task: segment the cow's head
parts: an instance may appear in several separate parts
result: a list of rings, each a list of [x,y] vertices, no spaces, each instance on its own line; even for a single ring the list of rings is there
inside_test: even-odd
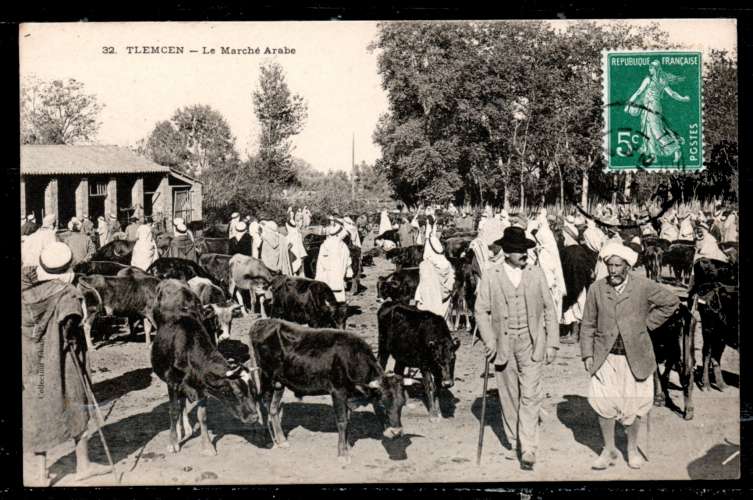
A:
[[[219,332],[220,330],[219,340],[230,339],[231,326],[233,318],[240,317],[242,310],[242,306],[232,301],[229,301],[224,304],[209,304],[204,307],[205,316],[210,317],[215,317]]]
[[[460,339],[451,337],[448,331],[446,336],[434,338],[428,341],[428,347],[431,358],[434,362],[434,365],[439,368],[439,375],[442,381],[442,387],[448,388],[454,386],[454,371],[456,356],[456,352],[460,345]]]
[[[387,277],[382,277],[378,277],[377,290],[377,298],[382,300],[391,299],[396,300],[399,295],[399,284],[394,280]]]
[[[402,433],[402,428],[401,417],[402,409],[406,402],[406,397],[404,387],[418,382],[417,380],[407,377],[403,377],[392,372],[388,372],[383,375],[369,382],[367,388],[370,399],[381,407],[385,411],[383,416],[385,428],[383,435],[388,438],[394,438],[399,437]]]
[[[246,424],[251,424],[259,421],[258,400],[258,390],[250,370],[245,366],[231,362],[214,363],[207,377],[206,384],[208,393],[223,402],[234,416]]]

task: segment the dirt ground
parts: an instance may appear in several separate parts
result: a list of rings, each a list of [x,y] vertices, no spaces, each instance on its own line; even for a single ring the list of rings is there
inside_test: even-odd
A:
[[[381,438],[381,429],[371,407],[363,407],[352,414],[352,463],[344,467],[336,458],[337,430],[329,397],[311,397],[299,401],[288,391],[284,397],[283,425],[291,446],[287,449],[271,448],[271,439],[259,423],[249,427],[232,417],[217,400],[208,401],[209,429],[217,450],[217,457],[201,456],[198,433],[185,442],[179,454],[168,453],[167,386],[152,374],[145,344],[122,338],[99,346],[91,355],[95,392],[106,420],[104,431],[122,485],[270,484],[291,483],[321,483],[547,481],[732,478],[739,476],[739,454],[725,465],[721,463],[739,449],[739,359],[737,351],[726,349],[722,364],[729,387],[725,392],[694,390],[695,418],[691,422],[666,407],[652,409],[649,436],[644,428],[639,441],[650,459],[640,471],[629,469],[624,459],[607,471],[594,471],[589,468],[602,446],[596,418],[586,399],[588,382],[577,345],[563,345],[555,362],[545,368],[545,390],[539,448],[535,471],[522,471],[517,463],[503,459],[503,434],[494,378],[489,383],[482,466],[475,466],[481,404],[483,358],[481,344],[473,345],[469,332],[460,331],[461,346],[457,354],[455,385],[442,401],[443,420],[431,424],[420,388],[411,387],[409,404],[403,411],[404,436],[394,440]],[[348,320],[348,329],[367,340],[376,352],[377,337],[375,280],[393,269],[389,262],[377,257],[375,267],[365,268],[365,293],[348,300],[359,311]],[[55,486],[74,486],[71,476],[75,462],[71,443],[53,451],[49,457]],[[245,320],[235,320],[225,351],[243,350],[249,323]],[[90,450],[94,462],[107,463],[99,438],[91,439]],[[117,485],[112,474],[88,480],[85,485]],[[618,429],[618,447],[625,455],[626,435]],[[676,388],[671,391],[673,400],[682,407],[682,393]],[[679,384],[675,373],[670,380]]]

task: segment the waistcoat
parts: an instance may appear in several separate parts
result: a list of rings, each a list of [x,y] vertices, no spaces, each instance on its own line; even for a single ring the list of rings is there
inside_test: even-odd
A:
[[[508,312],[509,316],[507,320],[507,327],[511,329],[522,329],[528,327],[527,310],[525,300],[525,285],[522,278],[517,288],[514,286],[507,275],[505,271],[501,272],[502,278],[501,282],[505,298],[508,305]]]

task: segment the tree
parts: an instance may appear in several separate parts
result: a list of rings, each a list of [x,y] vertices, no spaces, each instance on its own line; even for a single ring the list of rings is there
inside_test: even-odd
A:
[[[235,148],[235,139],[224,117],[217,111],[206,105],[194,105],[177,109],[170,120],[158,122],[145,140],[140,141],[137,151],[159,164],[175,168],[200,179],[204,184],[204,203],[211,207],[226,204],[237,192],[247,192],[253,188],[247,185],[250,181],[240,163],[238,154]]]
[[[95,138],[101,124],[97,120],[104,106],[98,102],[96,95],[84,93],[84,84],[74,79],[62,80],[42,81],[32,75],[22,81],[20,102],[21,116],[21,144],[72,144],[91,141]]]
[[[292,148],[291,138],[300,133],[307,118],[307,106],[303,98],[297,94],[291,94],[282,68],[277,62],[260,65],[259,87],[252,93],[254,110],[260,125],[258,163],[259,181],[284,186],[295,182],[295,169],[292,163]]]

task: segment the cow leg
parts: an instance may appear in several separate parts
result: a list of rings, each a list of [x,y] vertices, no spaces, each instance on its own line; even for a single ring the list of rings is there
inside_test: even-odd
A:
[[[281,424],[281,418],[282,414],[281,407],[281,402],[285,388],[281,384],[277,383],[274,390],[269,408],[269,417],[271,424],[270,431],[275,447],[281,447],[286,448],[290,446],[284,434]]]
[[[211,442],[209,435],[206,421],[207,417],[206,412],[206,399],[200,399],[197,403],[197,415],[200,426],[201,434],[201,448],[202,446],[201,454],[205,456],[214,456],[217,454],[216,450]]]
[[[667,396],[664,376],[669,370],[665,366],[665,374],[660,374],[660,368],[657,362],[657,367],[653,374],[655,394],[654,395],[654,406],[663,407],[665,404]]]
[[[153,324],[151,320],[145,317],[143,320],[143,330],[144,330],[146,346],[148,351],[150,351],[151,345],[151,340],[150,336]]]
[[[682,366],[680,372],[680,380],[683,391],[684,405],[684,411],[683,416],[685,420],[692,420],[694,415],[694,408],[692,400],[693,382],[693,361],[686,362],[686,366]]]
[[[336,422],[338,431],[338,460],[344,464],[350,463],[348,433],[349,429],[350,411],[347,406],[347,396],[339,391],[333,391],[331,395],[332,399],[333,407],[335,411]]]
[[[183,435],[180,439],[182,440],[190,438],[193,434],[193,429],[189,421],[187,406],[185,397],[180,397],[181,420],[182,426]]]
[[[724,391],[727,387],[727,385],[723,379],[721,367],[721,359],[725,346],[724,342],[720,339],[719,342],[712,346],[711,359],[711,364],[713,368],[715,382],[719,391]]]
[[[268,317],[266,313],[264,305],[265,301],[265,297],[261,296],[259,300],[260,306],[260,314],[262,319],[266,319]]]
[[[704,391],[710,389],[709,367],[711,356],[711,349],[707,340],[708,339],[704,339],[704,343],[702,349],[703,361],[703,365],[702,386]]]
[[[438,422],[442,418],[440,413],[438,393],[438,379],[434,377],[430,370],[422,368],[422,378],[426,397],[430,416],[429,419],[430,422]]]
[[[92,327],[95,320],[97,316],[97,313],[94,313],[86,318],[83,324],[83,329],[86,343],[88,351],[92,351],[94,348],[91,335]]]
[[[170,425],[170,436],[169,434],[170,443],[168,446],[168,452],[173,453],[178,453],[180,449],[180,439],[178,435],[177,428],[178,421],[180,420],[180,414],[181,410],[180,405],[180,399],[175,388],[168,384],[168,389],[169,401],[168,406]]]

